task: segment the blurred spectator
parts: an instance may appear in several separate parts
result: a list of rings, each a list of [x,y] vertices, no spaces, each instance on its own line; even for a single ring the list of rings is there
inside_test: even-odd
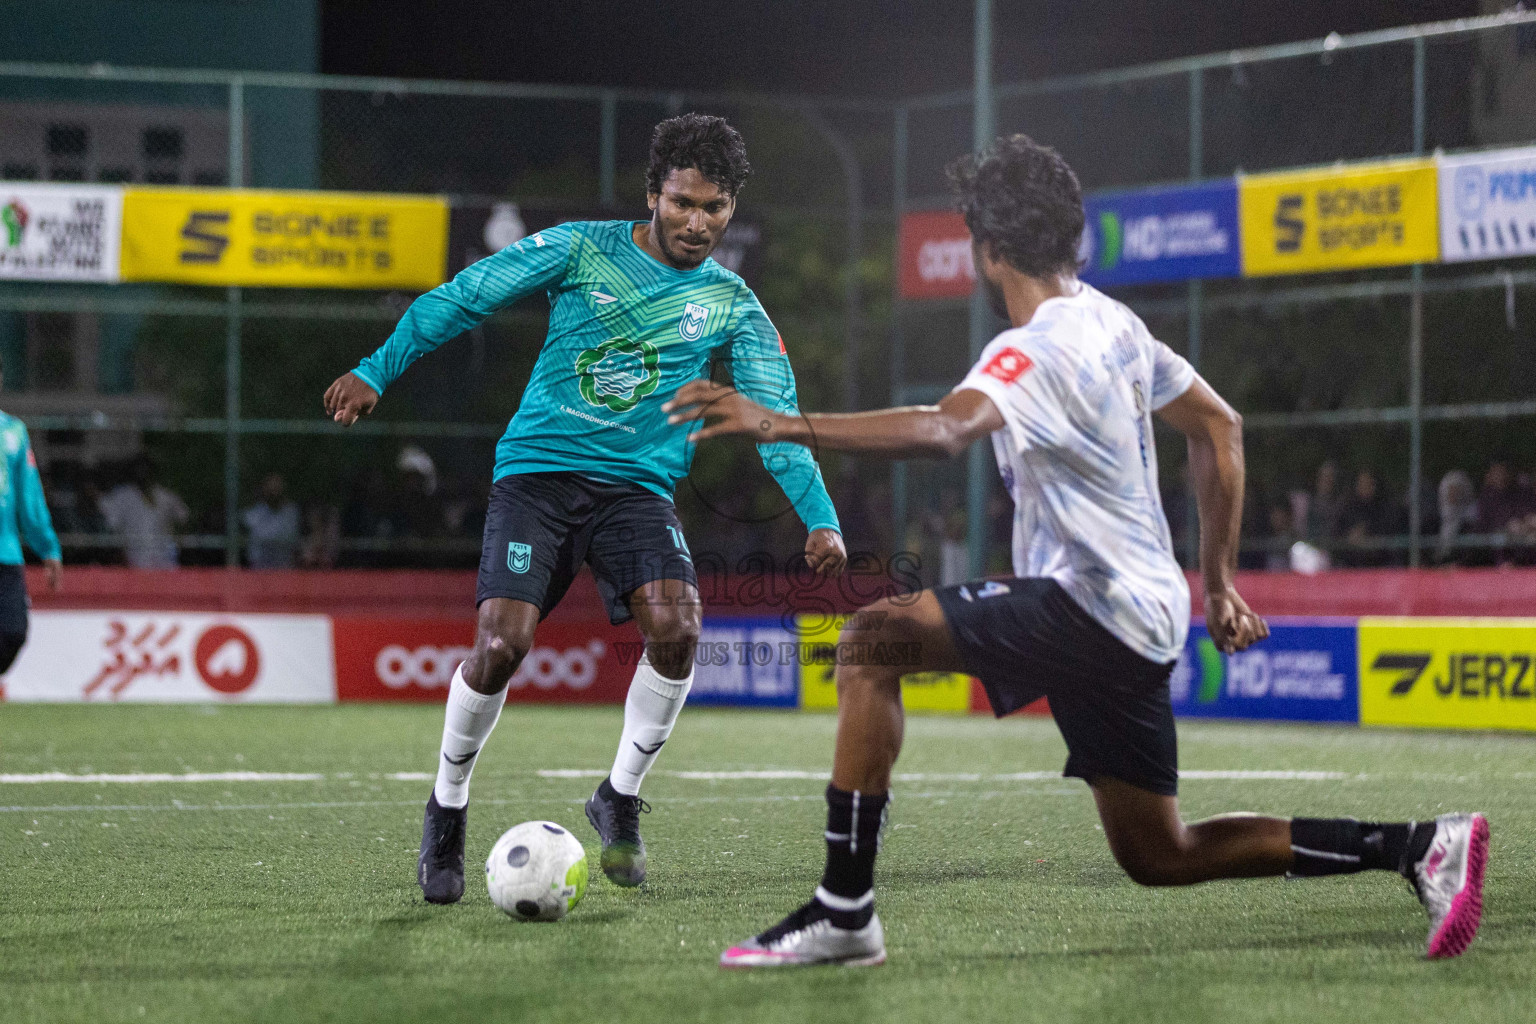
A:
[[[1315,478],[1314,488],[1307,505],[1307,515],[1302,531],[1309,540],[1326,549],[1342,534],[1341,523],[1347,501],[1339,486],[1337,465],[1330,459],[1320,465]]]
[[[441,527],[445,536],[458,538],[480,538],[483,533],[486,499],[479,489],[461,474],[448,476],[442,487]]]
[[[100,500],[100,512],[109,530],[121,536],[125,560],[130,567],[143,569],[165,569],[177,567],[179,551],[174,534],[189,518],[188,508],[180,497],[156,482],[153,464],[147,457],[140,457],[131,465],[132,480],[114,488]]]
[[[1270,543],[1266,548],[1264,568],[1269,571],[1288,571],[1291,567],[1289,551],[1298,538],[1293,528],[1292,510],[1289,502],[1272,504],[1268,513],[1268,534]]]
[[[1477,532],[1479,521],[1479,510],[1476,493],[1470,475],[1463,470],[1455,469],[1446,473],[1439,482],[1437,493],[1439,527],[1436,560],[1443,564],[1467,564],[1469,553],[1455,546],[1456,540],[1464,534]]]
[[[63,460],[53,464],[51,481],[47,493],[56,530],[62,535],[103,535],[109,532],[100,508],[101,495],[97,486],[85,466],[74,460]],[[71,561],[97,561],[107,553],[91,548],[83,548],[71,546]]]
[[[307,568],[329,569],[335,567],[339,554],[341,530],[341,510],[337,505],[316,503],[309,506],[305,511],[305,532],[303,545],[300,554],[300,564]]]
[[[1487,534],[1502,534],[1508,531],[1511,523],[1529,512],[1524,505],[1508,465],[1502,461],[1494,461],[1485,473],[1481,491],[1478,497],[1478,531]]]
[[[271,473],[263,480],[261,491],[262,500],[242,512],[242,522],[249,535],[248,559],[251,569],[265,570],[293,568],[296,563],[300,536],[300,515],[298,505],[287,497],[282,475]]]
[[[1374,475],[1369,469],[1362,469],[1357,473],[1351,493],[1340,514],[1339,525],[1343,538],[1352,549],[1344,559],[1345,563],[1354,566],[1378,566],[1388,564],[1391,559],[1387,550],[1369,546],[1370,542],[1392,536],[1398,532],[1397,516],[1391,503],[1382,492]]]
[[[437,496],[437,475],[435,465],[426,451],[415,445],[406,445],[399,454],[396,467],[400,475],[398,502],[402,529],[405,536],[417,539],[439,536],[442,532],[443,516]]]

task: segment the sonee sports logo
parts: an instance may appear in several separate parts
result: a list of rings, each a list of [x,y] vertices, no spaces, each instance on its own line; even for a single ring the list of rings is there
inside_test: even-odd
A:
[[[983,369],[983,373],[1006,383],[1013,383],[1033,367],[1032,361],[1028,356],[1014,348],[1003,348],[996,353]]]
[[[185,244],[179,254],[179,261],[184,264],[218,264],[230,243],[229,230],[230,214],[228,210],[216,211],[192,211],[180,233]]]

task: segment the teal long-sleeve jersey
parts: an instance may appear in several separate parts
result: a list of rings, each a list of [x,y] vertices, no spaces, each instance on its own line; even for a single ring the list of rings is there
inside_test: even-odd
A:
[[[728,349],[735,387],[761,404],[784,413],[797,410],[795,381],[781,338],[753,293],[738,276],[709,259],[690,272],[658,262],[633,241],[634,221],[570,222],[534,234],[478,262],[413,302],[383,346],[359,364],[354,373],[380,394],[418,358],[500,310],[543,289],[551,305],[548,334],[518,408],[497,448],[495,478],[528,472],[569,471],[606,481],[635,483],[671,500],[677,481],[688,472],[692,456],[688,424],[669,425],[661,407],[683,384],[706,375],[713,350]],[[817,463],[808,449],[794,444],[759,444],[762,462],[786,493],[807,530],[840,528]]]
[[[21,565],[24,561],[22,546],[23,542],[44,560],[61,558],[60,546],[52,524],[27,429],[21,420],[0,411],[0,465],[4,468],[0,481],[0,565]]]

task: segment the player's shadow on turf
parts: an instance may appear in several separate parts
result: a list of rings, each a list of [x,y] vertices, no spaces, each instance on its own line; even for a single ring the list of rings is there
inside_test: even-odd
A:
[[[1407,948],[1418,949],[1418,942],[1406,936],[1401,927],[1347,932],[1323,932],[1262,938],[1236,942],[1182,943],[1164,933],[1158,933],[1158,941],[1152,945],[1100,946],[1051,950],[1047,949],[965,953],[946,951],[941,962],[945,964],[960,962],[981,964],[997,962],[1025,963],[1035,961],[1123,958],[1131,959],[1148,958],[1160,960],[1185,954],[1282,951],[1315,951],[1323,949],[1356,950],[1367,947],[1392,953]]]

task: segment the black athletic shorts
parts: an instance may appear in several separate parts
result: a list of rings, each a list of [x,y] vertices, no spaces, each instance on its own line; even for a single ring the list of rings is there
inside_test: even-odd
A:
[[[695,572],[672,501],[636,484],[600,482],[572,472],[540,472],[505,476],[492,485],[477,583],[477,604],[491,598],[512,598],[539,606],[541,620],[560,602],[583,562],[590,564],[613,625],[632,619],[627,599],[640,586],[658,579],[675,579],[697,586]]]
[[[1177,744],[1168,683],[1174,664],[1158,664],[1134,652],[1089,615],[1053,580],[1045,578],[1013,578],[942,587],[935,590],[966,672],[980,679],[999,718],[1045,696],[1070,753],[1063,774],[1090,782],[1103,774],[1161,795],[1177,794]]]
[[[28,630],[29,601],[23,567],[18,565],[0,565],[0,636],[25,636]]]

